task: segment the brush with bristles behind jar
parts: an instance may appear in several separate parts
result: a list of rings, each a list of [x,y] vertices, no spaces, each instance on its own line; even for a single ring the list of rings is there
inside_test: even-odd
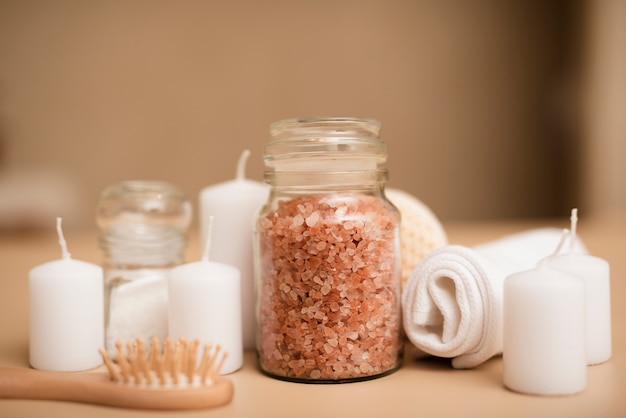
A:
[[[231,381],[219,375],[220,368],[226,357],[226,353],[222,353],[219,345],[214,348],[210,345],[205,345],[199,364],[197,360],[199,345],[197,341],[188,342],[181,338],[174,344],[167,338],[161,351],[158,339],[151,339],[149,356],[145,343],[141,340],[128,344],[126,355],[122,343],[117,343],[118,351],[114,363],[103,348],[100,352],[109,373],[96,372],[78,373],[55,372],[13,368],[0,368],[0,399],[13,399],[54,400],[87,403],[126,408],[160,410],[183,410],[204,409],[225,405],[232,400],[234,389]]]

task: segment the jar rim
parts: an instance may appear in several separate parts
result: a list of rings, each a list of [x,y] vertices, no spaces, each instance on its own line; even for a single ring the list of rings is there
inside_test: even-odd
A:
[[[314,134],[319,131],[327,132],[334,129],[333,134],[337,136],[352,135],[356,131],[360,132],[362,136],[369,136],[377,138],[380,132],[381,124],[378,120],[372,118],[360,117],[341,116],[339,117],[305,117],[286,119],[276,121],[270,124],[270,135],[277,140],[282,139],[282,134],[295,129],[303,131],[303,134]]]
[[[173,197],[181,199],[186,199],[185,193],[175,185],[165,181],[155,180],[125,180],[107,187],[102,191],[101,198],[125,196],[123,197],[143,197],[155,194],[162,196]]]

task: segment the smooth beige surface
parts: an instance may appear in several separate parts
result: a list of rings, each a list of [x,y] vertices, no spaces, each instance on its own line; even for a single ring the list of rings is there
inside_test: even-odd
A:
[[[154,417],[158,416],[213,417],[470,417],[626,417],[626,307],[622,299],[626,291],[626,260],[624,256],[626,245],[626,212],[593,220],[581,218],[578,231],[591,253],[609,261],[611,268],[613,344],[613,357],[609,362],[588,368],[588,389],[580,395],[564,397],[540,397],[517,394],[504,388],[502,384],[502,361],[497,357],[472,370],[452,370],[448,360],[431,358],[415,361],[408,350],[402,369],[390,376],[372,381],[339,385],[309,385],[283,382],[266,377],[257,371],[253,353],[247,353],[243,369],[229,376],[236,388],[233,403],[214,410],[175,413],[137,411],[61,402],[0,400],[0,417]],[[43,235],[0,235],[0,366],[28,367],[28,327],[27,272],[33,266],[59,257],[60,253],[54,233]],[[503,235],[540,226],[568,227],[568,219],[542,222],[471,223],[445,225],[452,243],[471,245],[497,238]],[[98,263],[100,259],[94,232],[65,234],[74,258]],[[189,249],[189,259],[196,258],[198,245],[195,239]]]

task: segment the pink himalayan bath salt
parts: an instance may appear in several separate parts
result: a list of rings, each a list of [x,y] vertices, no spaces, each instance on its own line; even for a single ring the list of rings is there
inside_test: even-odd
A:
[[[360,380],[387,374],[399,366],[402,350],[400,307],[400,268],[398,236],[399,215],[378,196],[355,193],[337,193],[305,196],[278,202],[277,209],[260,218],[258,223],[260,286],[258,355],[261,369],[271,375],[297,381],[337,381]]]

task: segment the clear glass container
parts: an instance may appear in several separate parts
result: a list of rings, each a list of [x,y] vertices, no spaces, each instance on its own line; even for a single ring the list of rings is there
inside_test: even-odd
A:
[[[377,120],[356,118],[308,118],[279,121],[270,126],[271,140],[264,149],[265,180],[271,187],[269,200],[259,213],[255,226],[255,270],[258,292],[257,356],[261,371],[273,377],[296,382],[331,383],[365,380],[389,374],[399,368],[403,346],[401,312],[401,273],[398,211],[383,194],[388,171],[381,166],[387,159],[387,145],[378,137],[380,124]]]
[[[105,290],[105,338],[107,351],[115,353],[115,341],[127,342],[141,337],[147,341],[154,335],[162,340],[168,335],[168,305],[166,276],[170,269],[182,263],[187,242],[187,232],[192,216],[192,208],[184,193],[177,187],[167,182],[137,180],[120,182],[105,189],[101,194],[97,210],[97,223],[100,229],[99,243],[104,255],[103,263]]]

